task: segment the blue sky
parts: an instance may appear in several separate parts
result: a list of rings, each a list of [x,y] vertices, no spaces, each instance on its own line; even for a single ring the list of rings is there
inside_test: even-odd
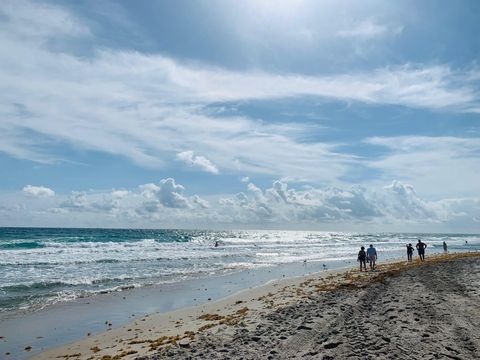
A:
[[[480,4],[476,1],[281,1],[230,1],[121,2],[109,1],[3,1],[0,5],[0,189],[0,226],[57,226],[275,228],[378,231],[480,231],[480,37]]]

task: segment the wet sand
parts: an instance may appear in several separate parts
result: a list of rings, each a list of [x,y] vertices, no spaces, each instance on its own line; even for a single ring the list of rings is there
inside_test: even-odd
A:
[[[327,272],[296,278],[275,281],[216,302],[163,314],[155,314],[138,319],[129,325],[89,337],[81,341],[36,355],[35,359],[63,358],[68,359],[161,359],[165,358],[184,359],[206,358],[219,359],[279,359],[296,358],[319,359],[440,359],[475,359],[480,357],[480,337],[477,328],[480,323],[480,253],[469,253],[431,257],[424,263],[409,264],[402,262],[380,265],[375,272],[361,273],[357,270]]]
[[[83,338],[88,334],[92,336],[131,323],[147,314],[164,313],[214,302],[243,290],[257,287],[272,280],[306,275],[324,271],[324,262],[309,262],[307,263],[292,263],[279,266],[250,269],[232,273],[182,281],[178,282],[90,296],[56,304],[37,311],[23,311],[8,313],[0,313],[0,359],[6,352],[10,353],[6,359],[23,360],[43,351],[68,344]],[[344,268],[352,264],[349,260],[324,261],[327,268]]]

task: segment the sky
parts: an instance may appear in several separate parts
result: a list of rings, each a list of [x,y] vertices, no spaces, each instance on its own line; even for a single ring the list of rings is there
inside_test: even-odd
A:
[[[480,1],[312,1],[234,0],[202,1],[50,1],[4,0],[0,2],[0,226],[132,227],[141,228],[299,229],[337,231],[480,232]]]

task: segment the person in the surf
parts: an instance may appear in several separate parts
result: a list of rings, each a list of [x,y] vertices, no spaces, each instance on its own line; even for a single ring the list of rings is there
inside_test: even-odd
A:
[[[366,272],[366,254],[364,246],[362,246],[358,254],[358,259],[357,259],[360,263],[360,271],[362,271],[362,266],[363,264],[363,268]]]
[[[377,258],[377,254],[376,250],[371,243],[370,246],[367,250],[367,256],[370,264],[370,268],[372,271],[375,270],[375,266]]]
[[[448,248],[446,243],[447,242],[443,241],[443,247],[444,253],[447,253],[448,252]]]
[[[418,241],[416,245],[416,248],[421,261],[424,261],[425,259],[425,250],[427,246],[428,245],[424,243],[420,240],[422,239],[418,239]]]
[[[406,244],[407,252],[407,258],[408,262],[412,262],[412,258],[414,249],[411,243],[410,242],[407,246]]]
[[[214,247],[217,248],[219,246],[219,242],[217,241],[215,241]]]

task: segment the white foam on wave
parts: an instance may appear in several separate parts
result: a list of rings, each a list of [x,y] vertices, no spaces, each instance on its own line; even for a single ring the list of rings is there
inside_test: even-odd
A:
[[[211,248],[186,242],[174,242],[166,243],[158,242],[152,239],[145,239],[140,241],[118,242],[93,242],[71,243],[58,243],[46,242],[44,248],[30,249],[20,249],[16,251],[0,251],[0,265],[16,265],[27,264],[31,265],[40,264],[59,264],[104,262],[137,261],[168,259],[174,261],[178,259],[202,259],[222,257],[233,254],[233,249],[231,253],[215,251]]]
[[[252,269],[255,269],[263,267],[269,267],[274,265],[275,264],[267,263],[261,263],[241,262],[234,262],[236,263],[231,263],[225,266],[225,269],[230,270]]]
[[[416,243],[416,239],[421,236],[424,242],[430,245],[430,249],[438,249],[444,240],[452,247],[463,247],[466,239],[473,246],[480,245],[480,240],[476,237],[424,234],[363,234],[351,233],[284,231],[239,231],[219,232],[211,231],[192,236],[190,242],[162,242],[149,235],[140,240],[116,241],[64,241],[51,238],[41,242],[45,247],[28,249],[0,250],[0,263],[2,274],[0,286],[33,285],[42,282],[64,284],[66,288],[59,292],[58,298],[67,301],[73,296],[84,296],[86,291],[93,295],[98,292],[122,290],[126,286],[145,286],[222,273],[306,261],[354,261],[360,247],[374,244],[381,259],[404,256],[405,243]],[[219,248],[214,247],[215,240],[219,242]]]

